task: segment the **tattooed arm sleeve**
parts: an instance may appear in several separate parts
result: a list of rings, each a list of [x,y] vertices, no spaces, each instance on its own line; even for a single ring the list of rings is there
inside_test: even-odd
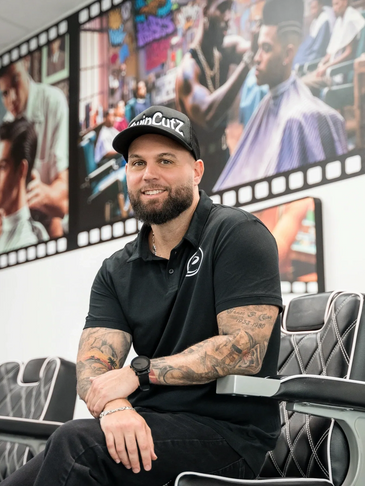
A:
[[[91,384],[90,377],[100,375],[111,370],[122,368],[131,346],[132,339],[131,335],[123,331],[107,328],[88,328],[83,331],[80,341],[77,359],[77,391],[81,399],[84,399]]]
[[[219,335],[211,338],[192,346],[181,353],[176,355],[152,360],[151,364],[150,381],[155,384],[174,385],[187,385],[207,383],[216,379],[230,374],[253,375],[260,371],[274,324],[278,314],[278,307],[269,305],[254,305],[234,308],[220,313],[217,317],[218,321]]]

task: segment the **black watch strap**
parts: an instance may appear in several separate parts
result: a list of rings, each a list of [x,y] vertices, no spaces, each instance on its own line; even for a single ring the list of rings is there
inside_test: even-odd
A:
[[[139,387],[141,391],[147,391],[150,389],[149,374],[150,373],[146,372],[137,375],[139,379],[140,387]]]

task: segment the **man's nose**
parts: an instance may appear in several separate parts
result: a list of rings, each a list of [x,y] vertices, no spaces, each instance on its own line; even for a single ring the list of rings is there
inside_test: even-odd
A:
[[[8,96],[7,97],[10,102],[14,102],[16,100],[17,96],[16,89],[14,88],[10,88],[8,92]]]
[[[157,179],[158,177],[158,168],[153,164],[146,164],[145,171],[144,169],[143,175],[143,179],[146,180],[150,180]]]
[[[257,65],[261,64],[260,63],[261,53],[262,51],[260,47],[257,51],[255,56],[254,57],[254,63]]]

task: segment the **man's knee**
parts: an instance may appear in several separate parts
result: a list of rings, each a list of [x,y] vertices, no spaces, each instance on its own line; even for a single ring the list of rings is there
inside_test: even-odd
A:
[[[92,419],[78,419],[76,420],[71,420],[62,425],[54,432],[50,438],[50,442],[61,444],[61,443],[68,444],[83,443],[84,445],[91,443],[100,442],[104,437],[100,427],[99,421]]]

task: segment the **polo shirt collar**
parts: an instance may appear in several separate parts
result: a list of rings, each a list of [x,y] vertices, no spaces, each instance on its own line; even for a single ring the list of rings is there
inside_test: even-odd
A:
[[[208,197],[204,191],[200,191],[200,199],[192,218],[188,229],[183,238],[188,241],[197,249],[199,248],[199,244],[204,227],[210,213],[212,205],[212,200]],[[131,256],[129,257],[128,262],[131,262],[139,258],[140,258],[146,261],[149,260],[159,259],[159,257],[154,256],[149,249],[148,238],[151,229],[149,225],[145,224],[144,223],[136,240],[136,244]]]

